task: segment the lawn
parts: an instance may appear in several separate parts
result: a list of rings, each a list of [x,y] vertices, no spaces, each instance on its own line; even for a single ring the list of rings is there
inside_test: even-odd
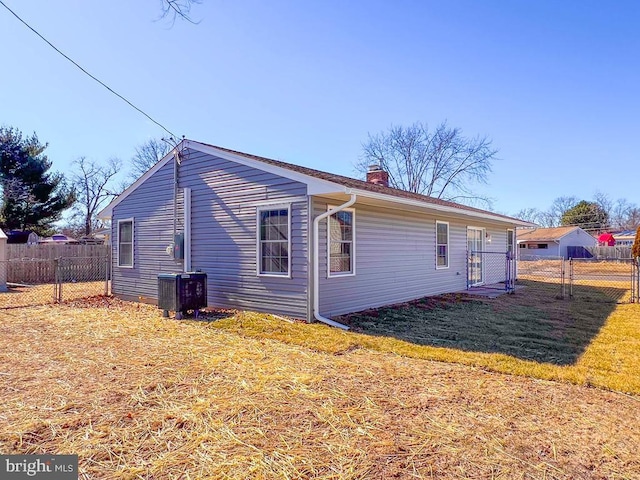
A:
[[[0,450],[4,453],[78,453],[83,478],[332,478],[514,478],[519,479],[638,478],[640,474],[638,417],[640,409],[639,397],[594,388],[497,373],[488,369],[412,358],[418,350],[457,352],[452,349],[413,344],[389,337],[341,332],[321,325],[292,324],[267,315],[218,311],[205,321],[163,319],[156,308],[97,296],[90,301],[0,311]],[[508,355],[457,351],[459,355],[502,356]],[[611,314],[625,316],[625,304]],[[606,331],[608,320],[597,337]],[[550,364],[554,368],[573,368]]]
[[[557,298],[555,285],[529,283],[530,287],[520,290],[514,295],[504,295],[494,299],[475,300],[459,295],[423,299],[405,304],[352,314],[338,319],[352,326],[352,331],[345,332],[315,324],[311,325],[229,319],[216,322],[214,327],[257,338],[270,338],[320,351],[336,353],[356,348],[363,348],[415,358],[460,363],[505,373],[600,387],[627,393],[640,394],[640,317],[640,307],[636,304],[617,304],[611,301],[611,292],[627,292],[621,288],[603,287],[584,287],[587,293],[574,300]]]

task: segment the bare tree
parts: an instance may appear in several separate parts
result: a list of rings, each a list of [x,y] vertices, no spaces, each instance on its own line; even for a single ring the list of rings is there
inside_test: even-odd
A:
[[[492,142],[486,137],[466,138],[458,128],[451,128],[444,122],[431,132],[425,124],[418,122],[408,127],[393,126],[387,131],[374,135],[369,134],[368,141],[362,144],[363,152],[356,166],[357,171],[364,174],[370,165],[376,164],[389,173],[389,182],[392,187],[434,197],[453,201],[490,203],[488,199],[473,192],[472,185],[478,183],[486,183],[488,174],[491,170],[491,163],[497,153],[491,146]]]
[[[545,214],[536,208],[526,208],[522,209],[512,216],[516,218],[533,223],[537,224],[541,224],[542,222],[541,216]]]
[[[612,228],[616,230],[635,230],[640,224],[640,209],[635,204],[628,202],[625,198],[621,198],[612,204],[609,214]]]
[[[600,206],[607,214],[609,219],[611,230],[635,230],[640,224],[640,210],[635,204],[631,203],[625,198],[620,198],[614,201],[608,195],[601,192],[597,192],[594,196],[594,202]]]
[[[194,4],[201,4],[203,0],[162,0],[162,14],[161,18],[171,18],[172,24],[175,23],[176,19],[182,19],[194,24],[200,23],[191,19],[191,9]]]
[[[513,216],[536,223],[544,227],[555,227],[563,224],[563,217],[569,212],[573,224],[593,223],[594,216],[599,219],[595,224],[598,229],[628,230],[637,228],[640,223],[640,208],[623,198],[613,201],[608,195],[597,191],[592,202],[579,202],[575,196],[565,196],[556,198],[547,211],[540,211],[535,208],[522,209]],[[575,211],[575,207],[580,203],[587,203],[593,206],[590,210],[583,208]],[[609,222],[601,222],[602,218],[607,218]]]
[[[621,225],[621,228],[629,230],[636,229],[640,226],[640,208],[634,206],[627,211],[626,221]]]
[[[89,235],[100,224],[95,216],[104,204],[119,193],[110,189],[113,179],[121,170],[122,162],[118,159],[111,159],[104,166],[81,157],[73,163],[77,170],[70,176],[77,198],[74,208],[74,218],[81,224],[84,235]]]
[[[129,176],[132,182],[134,181],[147,171],[168,153],[172,148],[171,144],[160,139],[153,139],[153,138],[136,147],[134,156],[131,160],[131,170]]]
[[[566,212],[577,205],[580,201],[574,196],[563,196],[555,199],[549,209],[541,214],[540,219],[540,224],[544,227],[556,227],[562,225],[562,218],[565,213]]]

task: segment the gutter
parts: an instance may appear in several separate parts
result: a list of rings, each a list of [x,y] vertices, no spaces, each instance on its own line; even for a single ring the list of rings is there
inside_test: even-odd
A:
[[[316,320],[329,325],[335,327],[345,330],[349,330],[348,326],[330,319],[321,315],[319,309],[319,293],[320,287],[319,258],[319,222],[334,214],[351,206],[356,202],[357,196],[349,190],[344,193],[348,193],[352,196],[349,201],[322,214],[314,218],[313,225],[313,311],[313,315]]]
[[[396,203],[430,209],[442,213],[449,213],[462,216],[468,216],[490,221],[496,221],[502,223],[508,223],[522,227],[538,226],[530,222],[526,222],[521,220],[504,216],[490,212],[480,212],[433,203],[429,203],[424,201],[405,198],[382,193],[373,192],[356,189],[355,193],[362,197],[369,198]]]

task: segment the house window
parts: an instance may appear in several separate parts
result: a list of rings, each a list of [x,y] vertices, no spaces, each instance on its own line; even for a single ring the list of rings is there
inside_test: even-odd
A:
[[[118,237],[117,245],[118,247],[118,266],[132,268],[134,264],[133,253],[133,219],[118,220],[118,231],[117,233]]]
[[[513,252],[514,250],[514,230],[508,229],[507,232],[507,252]]]
[[[333,214],[328,219],[328,277],[350,275],[355,274],[354,261],[354,211],[346,209]]]
[[[290,276],[290,205],[275,207],[263,208],[258,209],[258,253],[257,257],[259,275],[274,276]]]
[[[436,269],[449,268],[449,224],[446,222],[436,222]]]
[[[548,244],[544,243],[540,244],[528,244],[528,248],[531,249],[548,249]]]

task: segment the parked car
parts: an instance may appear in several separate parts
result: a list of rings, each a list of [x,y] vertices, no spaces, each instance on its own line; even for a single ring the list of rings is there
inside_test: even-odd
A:
[[[63,234],[55,234],[50,237],[43,238],[38,242],[44,244],[50,243],[63,244],[79,244],[79,241],[71,237],[67,236]]]

